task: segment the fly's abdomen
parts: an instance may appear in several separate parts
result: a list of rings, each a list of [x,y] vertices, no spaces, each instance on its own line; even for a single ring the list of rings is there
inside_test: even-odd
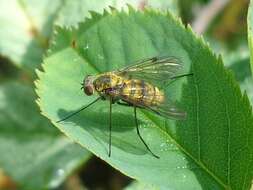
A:
[[[121,95],[125,101],[129,102],[133,104],[144,105],[149,106],[153,106],[161,104],[164,100],[164,93],[161,91],[156,87],[142,80],[136,80],[132,79],[134,80],[126,80],[124,85],[121,90]]]

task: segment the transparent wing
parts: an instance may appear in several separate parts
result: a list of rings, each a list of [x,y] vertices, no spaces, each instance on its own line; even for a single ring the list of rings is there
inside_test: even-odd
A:
[[[168,104],[163,104],[156,106],[144,106],[145,108],[154,112],[157,114],[170,119],[181,120],[182,120],[186,119],[187,113],[183,111],[178,108],[174,105],[170,103],[169,104],[167,103]]]
[[[177,58],[173,57],[167,57],[155,57],[143,60],[140,61],[135,64],[126,67],[117,71],[116,70],[116,74],[126,77],[144,80],[152,83],[158,85],[162,85],[167,81],[171,79],[182,66]]]
[[[127,93],[129,94],[120,93],[122,94],[117,93],[119,98],[124,101],[128,103],[130,104],[128,105],[134,105],[138,107],[143,108],[147,110],[149,110],[157,114],[166,118],[178,120],[181,120],[186,119],[186,112],[185,112],[177,107],[172,101],[167,98],[166,99],[164,102],[157,105],[149,105],[151,104],[146,102],[152,102],[153,98],[154,100],[154,96],[148,95],[145,96],[145,101],[141,96],[139,97],[131,98],[131,94]],[[135,88],[135,90],[141,90],[140,87],[139,88]],[[159,99],[159,97],[155,97],[155,98]]]

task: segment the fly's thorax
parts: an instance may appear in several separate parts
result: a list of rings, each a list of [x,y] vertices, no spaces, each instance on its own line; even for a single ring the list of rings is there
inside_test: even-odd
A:
[[[124,79],[122,77],[115,74],[111,72],[103,74],[102,74],[97,77],[94,81],[93,84],[95,88],[96,91],[100,93],[103,92],[108,89],[112,89],[117,88],[117,87],[122,85],[124,81]]]

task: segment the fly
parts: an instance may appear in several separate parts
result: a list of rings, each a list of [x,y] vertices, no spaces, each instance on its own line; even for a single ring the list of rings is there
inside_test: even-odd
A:
[[[177,58],[171,57],[155,57],[147,59],[137,62],[137,63],[115,71],[103,73],[95,76],[88,75],[83,79],[82,88],[85,94],[89,96],[96,94],[100,95],[94,101],[85,106],[73,113],[58,121],[57,122],[63,121],[83,110],[100,100],[109,100],[109,150],[108,155],[111,156],[111,141],[112,119],[112,104],[116,103],[125,106],[131,106],[134,110],[134,117],[137,133],[140,139],[148,150],[154,157],[159,158],[155,153],[153,153],[142,137],[140,133],[137,117],[137,108],[146,109],[166,118],[181,120],[186,118],[186,112],[179,109],[165,96],[163,88],[165,83],[173,81],[178,78],[194,75],[191,73],[180,75],[175,75],[178,70],[183,67],[182,66]]]

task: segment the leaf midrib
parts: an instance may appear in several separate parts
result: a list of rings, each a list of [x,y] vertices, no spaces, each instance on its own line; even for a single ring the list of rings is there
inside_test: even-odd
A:
[[[180,145],[176,140],[176,139],[173,138],[172,135],[168,134],[168,133],[163,131],[159,126],[157,122],[154,122],[156,121],[152,119],[149,115],[142,111],[147,118],[153,123],[155,127],[159,129],[164,135],[171,139],[180,150],[187,155],[203,169],[206,170],[207,173],[211,176],[221,185],[222,185],[226,190],[228,186],[221,181],[223,180],[221,180],[217,177],[216,177],[214,173],[207,168],[203,163],[203,162],[200,161],[196,159],[195,158],[193,155]]]

